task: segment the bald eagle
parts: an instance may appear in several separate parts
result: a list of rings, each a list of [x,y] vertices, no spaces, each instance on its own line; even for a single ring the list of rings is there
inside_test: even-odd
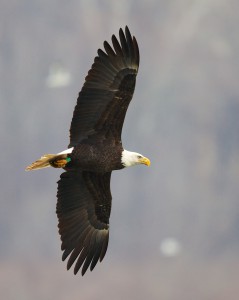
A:
[[[139,153],[128,151],[123,148],[121,140],[122,128],[128,106],[133,96],[139,64],[139,51],[136,39],[131,34],[127,26],[124,31],[119,29],[119,41],[114,34],[112,40],[113,48],[108,42],[104,42],[104,52],[100,49],[80,91],[74,111],[70,129],[70,141],[68,149],[57,154],[46,154],[26,168],[27,171],[40,169],[51,166],[57,168],[62,168],[66,171],[61,174],[58,184],[56,213],[58,217],[58,227],[62,243],[61,248],[63,252],[62,261],[68,258],[67,271],[75,262],[74,273],[75,275],[82,266],[81,272],[83,276],[88,268],[93,270],[98,261],[102,261],[107,250],[109,237],[109,220],[112,200],[110,188],[111,171],[140,164],[150,166],[150,160]]]

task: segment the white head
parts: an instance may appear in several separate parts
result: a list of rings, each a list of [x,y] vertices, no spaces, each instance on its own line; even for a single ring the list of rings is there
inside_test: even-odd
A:
[[[132,166],[140,164],[144,164],[148,166],[150,165],[150,160],[142,155],[138,153],[125,150],[123,150],[121,158],[121,163],[126,167]]]

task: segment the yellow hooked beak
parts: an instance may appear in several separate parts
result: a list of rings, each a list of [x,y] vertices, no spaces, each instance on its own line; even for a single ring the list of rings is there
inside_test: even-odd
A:
[[[145,165],[150,166],[150,160],[148,158],[144,157],[140,158],[139,161],[140,163]]]

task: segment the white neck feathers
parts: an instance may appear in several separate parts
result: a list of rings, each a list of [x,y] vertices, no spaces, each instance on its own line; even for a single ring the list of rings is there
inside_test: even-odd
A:
[[[127,150],[123,150],[121,157],[121,162],[124,167],[128,167],[133,166],[139,164],[139,157],[142,157],[142,155],[138,153],[129,151]]]

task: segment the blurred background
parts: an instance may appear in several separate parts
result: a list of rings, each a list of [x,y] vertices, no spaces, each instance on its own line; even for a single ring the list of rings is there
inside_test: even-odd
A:
[[[5,300],[80,299],[124,299],[205,300],[218,299],[237,300],[239,292],[239,105],[239,2],[235,0],[124,0],[118,1],[78,0],[33,0],[1,0],[0,5],[0,108],[1,157],[0,260],[0,298]],[[24,172],[25,167],[44,153],[55,153],[67,149],[70,123],[77,96],[99,47],[125,25],[129,26],[132,34],[136,36],[140,48],[141,62],[134,97],[127,114],[123,132],[123,141],[125,148],[142,153],[151,159],[151,168],[140,166],[114,173],[112,180],[113,204],[111,218],[110,243],[104,261],[82,278],[80,274],[74,276],[72,270],[66,272],[66,263],[61,262],[60,240],[57,229],[57,219],[55,213],[57,183],[61,170],[50,169],[34,172]]]

